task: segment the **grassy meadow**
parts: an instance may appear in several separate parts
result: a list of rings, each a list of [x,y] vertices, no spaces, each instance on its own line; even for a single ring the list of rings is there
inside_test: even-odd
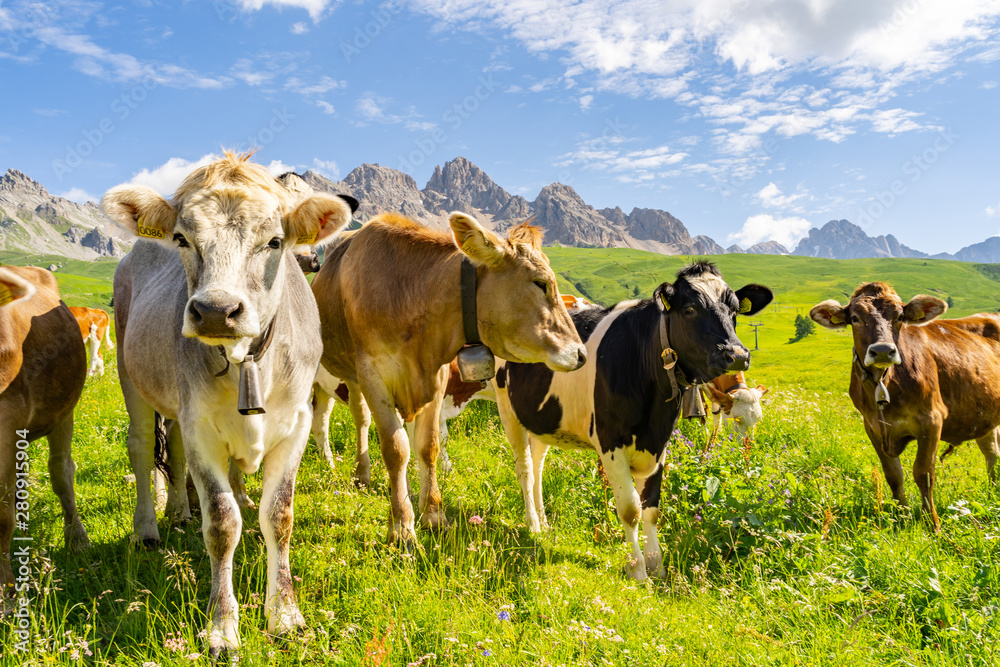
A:
[[[669,577],[664,581],[632,582],[622,574],[627,553],[611,496],[592,455],[551,450],[545,470],[545,496],[551,529],[538,538],[527,533],[511,454],[493,404],[477,403],[452,423],[449,450],[455,469],[440,481],[452,527],[439,533],[419,530],[420,549],[411,555],[385,545],[387,479],[373,442],[373,485],[365,492],[352,487],[353,427],[348,409],[338,406],[329,428],[340,462],[331,471],[310,443],[298,475],[290,566],[308,629],[296,638],[273,639],[264,633],[265,551],[255,510],[244,511],[244,533],[236,552],[234,582],[241,608],[242,664],[377,665],[997,665],[1000,630],[1000,501],[975,445],[966,445],[939,468],[936,495],[943,532],[934,536],[916,510],[895,510],[871,445],[847,396],[850,336],[821,329],[794,344],[794,317],[825,298],[846,298],[863,279],[887,279],[905,300],[919,291],[953,298],[955,316],[1000,308],[1000,276],[989,266],[923,260],[832,260],[738,255],[715,258],[732,287],[758,281],[774,288],[777,303],[760,315],[759,344],[748,379],[769,386],[764,417],[750,446],[727,438],[709,448],[701,428],[686,422],[670,445],[670,468],[664,479],[660,536]],[[211,576],[197,516],[188,526],[160,525],[163,548],[149,550],[130,542],[134,496],[125,444],[128,424],[111,354],[103,378],[89,380],[76,413],[77,500],[94,548],[73,556],[63,546],[60,512],[45,469],[46,444],[33,443],[31,501],[34,654],[14,654],[10,619],[0,620],[0,664],[172,665],[205,663],[201,638]],[[605,303],[647,294],[684,264],[684,259],[634,251],[551,248],[549,254],[563,290]],[[110,264],[59,277],[69,305],[108,304]],[[258,476],[247,479],[251,497],[260,497]],[[753,330],[741,323],[739,334],[753,348]],[[910,503],[919,506],[917,487],[907,478]],[[912,465],[915,447],[903,454],[904,468]]]

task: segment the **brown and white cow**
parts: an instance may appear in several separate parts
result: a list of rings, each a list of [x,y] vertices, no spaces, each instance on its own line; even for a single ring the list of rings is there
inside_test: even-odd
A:
[[[754,428],[763,415],[760,399],[769,391],[764,385],[760,384],[752,388],[748,386],[743,371],[735,374],[719,376],[702,385],[708,392],[711,399],[713,418],[713,429],[710,441],[717,435],[724,422],[730,424],[736,434],[749,438]]]
[[[948,309],[945,302],[934,296],[918,295],[905,304],[889,284],[876,281],[859,286],[846,306],[832,299],[819,304],[809,312],[813,321],[832,329],[851,327],[853,335],[853,361],[849,392],[853,402],[864,418],[864,427],[876,451],[895,500],[906,506],[902,467],[898,458],[910,441],[918,442],[912,475],[921,492],[923,509],[931,514],[936,532],[940,527],[933,496],[936,451],[940,440],[955,445],[967,440],[976,440],[987,464],[990,479],[994,479],[994,466],[1000,451],[997,428],[1000,423],[1000,314],[980,314],[958,319],[935,320]],[[889,399],[880,405],[877,395]]]
[[[449,376],[448,366],[466,342],[462,316],[460,274],[464,257],[475,266],[478,336],[500,358],[547,365],[557,371],[572,371],[583,364],[587,355],[561,300],[554,275],[541,249],[541,230],[526,224],[513,227],[505,240],[480,226],[474,219],[460,212],[450,216],[452,235],[431,230],[396,214],[378,216],[327,253],[327,258],[312,284],[319,305],[323,332],[323,367],[333,376],[358,384],[372,412],[378,429],[383,459],[389,474],[391,516],[387,539],[408,544],[415,540],[414,513],[407,491],[406,470],[410,447],[403,424],[414,420],[420,482],[419,506],[423,525],[433,527],[447,524],[435,473],[439,446],[439,412]]]
[[[227,152],[224,158],[197,169],[188,176],[169,202],[147,187],[127,184],[111,189],[102,200],[103,209],[121,226],[143,237],[117,268],[114,285],[119,375],[130,419],[128,451],[137,482],[137,505],[133,524],[137,538],[156,543],[159,539],[149,480],[157,448],[168,447],[170,460],[182,472],[186,461],[197,488],[203,515],[202,531],[212,567],[212,589],[208,604],[208,644],[211,655],[239,647],[238,606],[233,590],[233,558],[243,522],[227,473],[231,458],[245,474],[263,470],[259,520],[268,553],[266,611],[268,632],[281,635],[305,623],[295,599],[289,562],[295,476],[308,436],[311,414],[309,399],[322,347],[318,311],[307,282],[290,251],[297,243],[328,240],[350,220],[350,207],[342,198],[328,196],[294,197],[261,166]],[[167,507],[181,518],[188,514],[185,474],[179,473],[173,479]],[[244,376],[249,396],[254,366],[257,370],[260,405],[246,404],[242,413],[237,409]],[[162,431],[163,419],[177,421],[163,446],[153,432]]]
[[[84,386],[86,370],[86,354],[73,316],[60,299],[56,280],[50,272],[32,267],[0,267],[0,427],[0,572],[1,597],[15,585],[10,551],[17,515],[26,516],[28,479],[31,462],[28,457],[28,442],[47,435],[49,446],[48,470],[53,488],[62,506],[66,548],[80,551],[90,544],[76,507],[74,491],[75,464],[72,459],[73,412]],[[26,557],[19,564],[27,565]]]
[[[69,307],[79,326],[80,332],[84,341],[93,338],[93,342],[87,345],[90,356],[90,364],[88,370],[88,375],[103,375],[104,365],[100,347],[104,345],[105,349],[111,350],[115,348],[110,336],[111,325],[109,315],[103,310],[84,307]]]
[[[357,486],[370,486],[371,468],[368,441],[371,419],[371,414],[356,384],[353,391],[348,383],[332,376],[324,368],[320,367],[314,389],[313,405],[314,409],[312,431],[314,439],[324,458],[330,466],[334,467],[334,459],[329,438],[329,422],[335,401],[350,407],[356,428],[356,447],[354,481]],[[472,400],[482,399],[495,401],[495,395],[490,384],[482,382],[467,382],[462,380],[457,364],[454,360],[449,364],[449,376],[442,403],[439,421],[439,445],[438,468],[444,472],[450,472],[452,465],[445,446],[448,436],[448,421],[459,416]],[[409,440],[414,441],[413,422],[406,424]]]

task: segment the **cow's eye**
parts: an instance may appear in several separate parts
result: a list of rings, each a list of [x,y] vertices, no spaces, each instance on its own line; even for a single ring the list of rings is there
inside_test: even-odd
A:
[[[276,250],[281,248],[282,243],[282,239],[279,237],[273,237],[267,245],[268,248]]]
[[[692,306],[688,306],[683,309],[684,314],[687,315],[694,315],[696,311],[696,309]]]
[[[533,281],[535,285],[541,289],[543,293],[547,294],[548,287],[548,283],[545,281],[537,280]]]
[[[189,244],[186,238],[180,233],[173,234],[173,239],[178,245],[178,247],[182,248],[189,247]]]
[[[852,324],[858,324],[860,323],[860,319],[857,315],[853,315],[852,314],[851,319]]]

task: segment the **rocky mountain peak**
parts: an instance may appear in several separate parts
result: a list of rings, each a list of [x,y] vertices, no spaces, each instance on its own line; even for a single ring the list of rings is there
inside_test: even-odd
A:
[[[810,230],[808,236],[800,241],[793,254],[798,255],[843,259],[853,259],[879,257],[927,257],[926,253],[914,250],[902,244],[892,235],[871,237],[860,227],[846,220],[830,220],[821,229],[814,228]]]
[[[424,198],[428,208],[445,215],[454,210],[469,211],[475,210],[493,217],[495,220],[520,218],[527,215],[527,201],[522,198],[512,207],[511,203],[515,198],[497,184],[481,169],[466,158],[459,156],[441,166],[437,166],[423,191]]]
[[[425,219],[429,217],[423,203],[423,199],[414,179],[406,173],[376,164],[362,164],[349,173],[342,183],[360,202],[360,206],[355,215],[362,220],[367,220],[382,212],[399,212],[414,219]]]
[[[11,168],[6,173],[0,180],[0,191],[6,191],[12,193],[28,194],[48,196],[47,190],[39,183],[18,170]]]

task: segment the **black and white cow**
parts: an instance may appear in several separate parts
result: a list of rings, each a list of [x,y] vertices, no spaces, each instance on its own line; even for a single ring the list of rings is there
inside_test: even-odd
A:
[[[668,346],[676,352],[681,386],[705,382],[725,373],[748,369],[750,353],[735,334],[736,314],[754,315],[770,303],[774,295],[768,288],[751,283],[734,293],[711,262],[698,262],[679,271],[676,282],[660,284],[650,299],[625,301],[606,309],[596,308],[569,311],[579,334],[586,346],[589,360],[581,369],[567,373],[554,373],[541,364],[503,363],[494,379],[501,418],[514,452],[515,466],[522,491],[529,530],[537,533],[546,522],[542,498],[542,468],[549,445],[569,449],[593,449],[598,453],[614,493],[618,514],[633,552],[627,572],[636,579],[663,575],[662,557],[656,534],[661,480],[667,444],[681,411],[679,396],[671,401],[672,385],[661,355]],[[641,518],[646,544],[645,553],[640,548],[638,530]]]

